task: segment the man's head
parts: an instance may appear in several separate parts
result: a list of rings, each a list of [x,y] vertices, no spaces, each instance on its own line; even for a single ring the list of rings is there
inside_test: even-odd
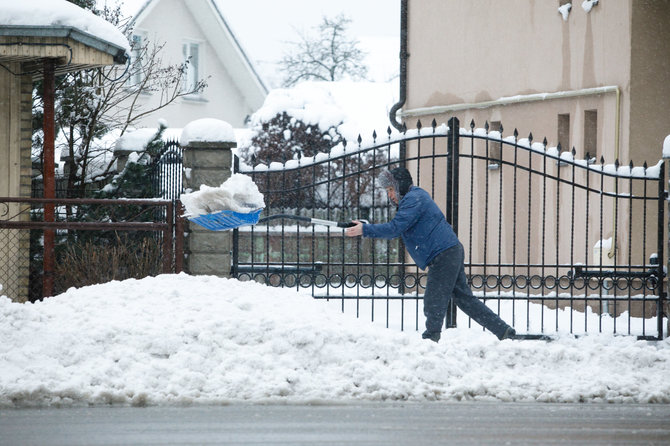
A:
[[[379,177],[379,182],[382,187],[386,188],[389,198],[393,202],[397,204],[409,190],[413,183],[412,177],[407,169],[400,167],[394,169],[382,171]]]

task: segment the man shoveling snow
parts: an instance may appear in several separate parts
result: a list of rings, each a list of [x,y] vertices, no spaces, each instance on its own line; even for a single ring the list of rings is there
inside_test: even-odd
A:
[[[389,199],[399,207],[395,217],[387,224],[366,224],[356,221],[356,225],[346,230],[346,235],[351,237],[360,236],[389,239],[401,236],[410,255],[421,269],[428,269],[428,277],[424,300],[424,313],[426,317],[426,331],[422,334],[423,338],[438,342],[441,336],[441,330],[450,299],[454,299],[455,304],[478,323],[492,332],[500,339],[514,338],[516,331],[473,295],[469,287],[464,270],[464,250],[451,226],[446,220],[442,212],[426,191],[413,185],[411,174],[404,168],[397,168],[390,171],[384,170],[379,177],[379,184],[386,189]]]

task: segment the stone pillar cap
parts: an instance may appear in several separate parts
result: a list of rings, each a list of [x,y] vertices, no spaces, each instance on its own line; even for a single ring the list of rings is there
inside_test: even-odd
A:
[[[180,143],[182,147],[208,147],[231,148],[237,146],[235,134],[233,127],[228,123],[224,121],[212,118],[204,118],[192,121],[185,126],[181,134]]]

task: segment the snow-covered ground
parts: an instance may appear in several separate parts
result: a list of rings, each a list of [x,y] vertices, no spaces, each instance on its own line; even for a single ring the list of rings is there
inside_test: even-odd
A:
[[[226,404],[233,403],[336,403],[389,400],[429,401],[440,400],[483,400],[561,402],[641,402],[670,403],[670,340],[655,342],[638,341],[632,336],[592,335],[576,338],[564,334],[552,342],[499,340],[478,328],[461,328],[445,331],[439,344],[421,340],[418,331],[387,328],[341,313],[338,306],[312,299],[309,293],[208,276],[179,274],[109,283],[76,289],[35,304],[18,304],[0,296],[0,407],[26,406]]]

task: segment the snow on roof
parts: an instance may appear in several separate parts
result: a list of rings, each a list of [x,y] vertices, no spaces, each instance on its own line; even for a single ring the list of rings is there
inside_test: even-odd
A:
[[[65,27],[72,28],[118,47],[130,54],[130,46],[127,39],[120,30],[102,18],[65,0],[22,0],[13,2],[4,2],[0,11],[0,27]]]

